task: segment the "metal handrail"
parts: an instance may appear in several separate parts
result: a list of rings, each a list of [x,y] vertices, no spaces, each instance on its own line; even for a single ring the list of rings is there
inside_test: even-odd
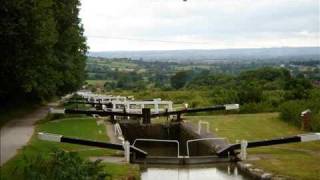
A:
[[[119,123],[115,123],[117,124],[114,124],[114,129],[115,135],[118,137],[119,141],[120,139],[123,144],[124,144],[124,140],[125,140],[123,137],[122,131],[120,126]]]
[[[115,134],[121,136],[122,136],[122,131],[120,126],[117,122],[115,125],[114,123]]]
[[[210,126],[209,128],[210,125],[209,122],[205,121],[200,121],[202,120],[198,121],[198,134],[200,135],[201,134],[202,124],[206,125],[206,133],[210,132],[209,131]]]
[[[180,144],[178,140],[174,140],[158,139],[149,139],[137,138],[139,139],[135,139],[132,145],[133,146],[135,147],[135,143],[138,141],[142,141],[157,142],[163,142],[176,143],[177,145],[177,156],[178,158],[182,157],[180,155]]]
[[[192,142],[201,141],[216,140],[224,140],[227,138],[200,138],[198,139],[194,139],[188,140],[186,141],[187,151],[187,156],[188,158],[190,156],[189,151],[190,153],[189,148],[189,143]]]

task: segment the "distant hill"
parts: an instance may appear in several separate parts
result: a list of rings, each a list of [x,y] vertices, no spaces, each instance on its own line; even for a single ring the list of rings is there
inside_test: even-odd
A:
[[[166,50],[144,51],[113,51],[93,52],[89,52],[89,56],[97,57],[114,58],[129,58],[138,60],[155,61],[169,61],[180,62],[201,61],[205,62],[218,61],[242,61],[246,60],[251,61],[279,61],[312,60],[320,60],[320,47],[296,47],[294,48],[285,47],[281,48],[264,48],[236,49],[227,49],[205,50]]]

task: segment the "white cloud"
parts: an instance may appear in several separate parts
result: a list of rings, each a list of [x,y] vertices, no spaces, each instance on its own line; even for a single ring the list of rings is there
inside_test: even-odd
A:
[[[81,0],[82,4],[80,14],[91,51],[114,50],[177,49],[227,48],[256,47],[301,46],[319,46],[319,28],[320,24],[319,17],[319,0],[261,0],[257,1],[247,0],[189,0],[185,2],[181,0]],[[150,40],[173,41],[171,42],[147,41],[144,40]],[[177,43],[177,41],[188,42],[195,42],[194,44],[188,43]],[[125,38],[132,39],[127,41]]]

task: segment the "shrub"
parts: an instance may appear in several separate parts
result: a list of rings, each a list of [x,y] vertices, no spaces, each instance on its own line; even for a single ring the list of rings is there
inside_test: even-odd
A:
[[[311,123],[311,127],[312,131],[320,132],[320,112],[316,113],[318,114],[312,116]]]
[[[280,118],[285,121],[293,124],[297,126],[300,126],[301,122],[300,123],[301,119],[300,115],[303,110],[305,110],[306,106],[306,105],[305,101],[297,100],[293,100],[295,101],[290,101],[283,103],[280,107]]]
[[[280,107],[280,118],[285,121],[295,125],[296,126],[300,127],[301,123],[301,112],[307,109],[310,109],[312,114],[311,121],[311,129],[314,131],[319,131],[320,129],[320,116],[319,112],[320,108],[320,104],[316,101],[308,100],[309,101],[299,100],[292,100],[294,101],[290,101],[283,103]]]
[[[22,172],[24,179],[28,179],[45,180],[49,179],[60,180],[68,179],[71,180],[85,180],[89,179],[96,180],[105,179],[105,177],[109,175],[103,171],[103,166],[100,161],[91,162],[82,159],[77,153],[73,152],[67,152],[60,150],[56,150],[48,157],[46,157],[39,155],[34,158],[24,158],[25,164],[22,168]]]
[[[275,110],[272,105],[273,104],[262,102],[260,103],[250,103],[244,104],[240,106],[240,113],[252,113],[269,112],[273,112]]]

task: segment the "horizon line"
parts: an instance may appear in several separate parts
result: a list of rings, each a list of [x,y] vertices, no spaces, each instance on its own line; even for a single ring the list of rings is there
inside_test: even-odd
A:
[[[255,49],[273,49],[290,48],[320,48],[320,46],[277,46],[273,47],[252,47],[234,48],[211,48],[213,49],[206,48],[196,49],[198,48],[192,49],[166,49],[142,50],[106,50],[92,51],[88,50],[88,53],[92,53],[107,52],[131,52],[148,51],[182,51],[199,50],[205,50],[203,51],[212,50],[238,50]]]

